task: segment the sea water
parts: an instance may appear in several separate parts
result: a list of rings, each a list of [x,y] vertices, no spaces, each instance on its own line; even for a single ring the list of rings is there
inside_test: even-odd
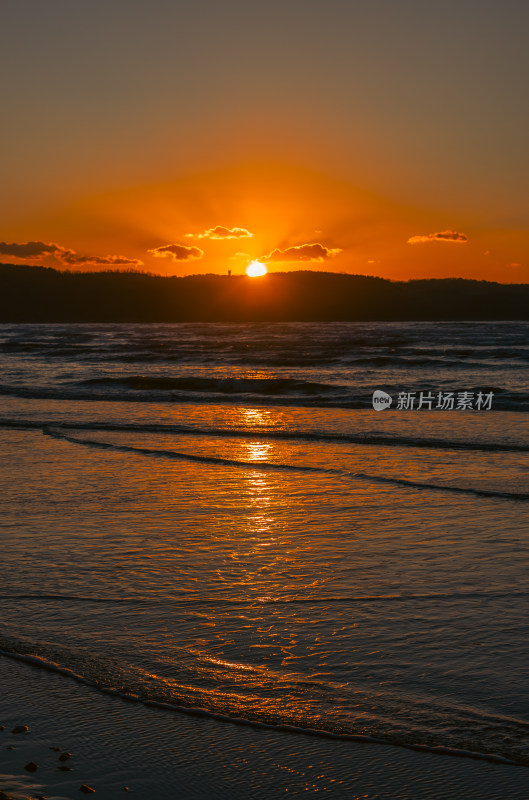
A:
[[[373,739],[389,743],[529,764],[529,722],[527,606],[529,595],[529,323],[280,323],[274,324],[0,325],[1,550],[0,651],[140,702],[158,704],[170,713],[191,711],[327,735]],[[376,389],[392,397],[391,408],[375,412],[371,400]],[[438,401],[451,393],[454,407]],[[462,393],[470,402],[457,409]]]

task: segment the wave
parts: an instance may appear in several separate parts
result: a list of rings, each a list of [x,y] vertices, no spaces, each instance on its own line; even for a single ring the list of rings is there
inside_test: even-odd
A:
[[[75,595],[55,594],[4,594],[0,596],[0,601],[5,600],[12,601],[27,600],[48,601],[75,602],[104,603],[127,603],[142,602],[141,599],[117,597],[116,598],[108,597],[88,597]]]
[[[363,473],[348,473],[353,477],[375,482],[406,486],[411,488],[426,489],[432,491],[446,491],[454,493],[470,494],[488,498],[497,498],[515,500],[525,502],[529,502],[529,493],[496,491],[476,488],[452,486],[428,483],[426,482],[412,481],[395,477],[382,476]]]
[[[468,494],[493,499],[500,499],[529,502],[529,493],[518,493],[488,490],[468,487],[461,487],[412,481],[395,477],[390,477],[360,473],[355,473],[340,469],[287,464],[280,464],[260,461],[255,462],[210,456],[195,455],[171,450],[134,447],[69,436],[55,428],[43,428],[43,434],[73,443],[98,449],[105,449],[121,452],[209,464],[249,468],[260,471],[288,471],[310,473],[322,473],[348,477],[354,480],[385,483],[417,489],[463,494]]]
[[[88,379],[80,382],[56,383],[48,386],[0,384],[0,395],[31,399],[92,402],[151,403],[188,403],[211,404],[248,402],[264,406],[314,407],[344,409],[372,409],[373,388],[366,388],[365,384],[358,387],[340,384],[301,380],[285,377],[244,378],[226,377],[222,378],[146,376],[133,375],[124,377],[104,377]],[[464,387],[467,392],[494,392],[493,409],[487,413],[498,411],[529,412],[529,399],[526,393],[507,390],[497,386],[482,385],[478,387]],[[384,387],[395,400],[403,386],[391,386],[385,383]],[[425,383],[412,391],[438,391]],[[373,386],[380,388],[381,381],[373,377]],[[384,413],[396,413],[395,407]],[[424,409],[415,413],[431,413]]]
[[[371,406],[371,398],[354,399],[349,388],[284,378],[240,379],[231,378],[221,379],[174,379],[174,385],[170,386],[171,379],[151,379],[142,385],[131,378],[129,386],[124,379],[115,379],[116,383],[102,383],[98,380],[93,384],[65,384],[47,387],[0,384],[0,395],[31,399],[93,402],[154,403],[176,402],[181,403],[198,403],[240,402],[242,398],[249,402],[265,405],[359,409]]]
[[[111,685],[106,680],[85,674],[42,655],[32,652],[20,652],[15,649],[6,649],[3,641],[0,655],[68,678],[107,695],[118,697],[122,700],[170,712],[213,719],[226,723],[279,731],[300,735],[345,741],[376,743],[395,746],[420,752],[427,752],[441,755],[470,758],[494,763],[523,766],[529,766],[529,760],[521,747],[514,752],[502,753],[504,748],[498,740],[498,752],[489,752],[441,744],[423,743],[411,732],[404,732],[400,735],[374,735],[315,727],[292,724],[288,719],[270,721],[253,717],[251,710],[246,717],[220,711],[210,708],[159,699],[149,694]],[[494,718],[474,714],[467,714],[466,724],[475,720],[476,716],[483,716],[480,723],[488,729],[495,728],[499,733],[520,731],[523,737],[528,724],[518,720],[498,717]]]
[[[344,390],[344,387],[285,378],[229,378],[178,377],[178,378],[133,375],[125,377],[106,377],[89,379],[81,382],[80,385],[90,386],[123,387],[127,389],[142,391],[188,391],[200,393],[239,394],[267,394],[271,395],[300,394],[314,395],[319,394],[326,394]]]
[[[0,354],[58,361],[72,359],[97,364],[103,360],[115,363],[219,363],[253,367],[337,365],[365,367],[422,368],[448,369],[471,366],[476,369],[503,367],[507,364],[514,368],[529,361],[529,351],[525,337],[526,326],[495,327],[494,336],[483,324],[477,328],[426,323],[418,327],[412,323],[392,324],[288,324],[236,325],[226,324],[135,325],[23,325],[4,329],[0,342]],[[310,335],[310,348],[306,343]]]
[[[529,452],[529,445],[515,443],[483,442],[373,434],[357,434],[323,433],[312,431],[246,429],[200,428],[183,424],[141,423],[71,422],[63,421],[59,423],[48,420],[40,420],[0,419],[0,428],[38,430],[54,427],[66,430],[100,431],[132,433],[154,433],[206,437],[243,438],[258,438],[262,440],[277,440],[340,443],[374,446],[493,452]]]
[[[529,591],[510,591],[486,590],[484,591],[442,592],[370,595],[338,596],[319,595],[278,597],[257,597],[245,599],[235,598],[193,596],[183,597],[165,595],[161,598],[143,595],[137,596],[104,597],[61,594],[0,594],[0,601],[22,601],[82,603],[123,604],[132,605],[136,604],[155,605],[164,603],[169,599],[173,607],[220,606],[234,608],[251,608],[271,605],[273,606],[290,605],[363,604],[381,603],[440,602],[517,599],[529,597]]]

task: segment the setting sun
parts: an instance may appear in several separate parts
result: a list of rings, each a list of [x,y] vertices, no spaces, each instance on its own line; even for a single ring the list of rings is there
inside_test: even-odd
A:
[[[246,274],[250,277],[259,277],[267,274],[267,269],[266,265],[256,260],[255,260],[250,263],[246,269]]]

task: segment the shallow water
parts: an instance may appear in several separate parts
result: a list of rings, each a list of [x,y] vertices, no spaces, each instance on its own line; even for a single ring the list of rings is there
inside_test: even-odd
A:
[[[3,326],[1,435],[3,456],[0,474],[2,559],[0,650],[29,656],[97,686],[141,699],[257,722],[372,738],[395,744],[472,752],[527,765],[529,736],[526,615],[528,597],[529,433],[525,411],[529,381],[519,366],[528,352],[526,324],[369,324],[363,325]],[[371,391],[379,387],[394,395],[398,391],[495,391],[492,411],[374,411],[369,407]],[[394,349],[400,354],[391,366],[379,364]]]
[[[0,660],[0,681],[10,694],[2,699],[2,719],[8,729],[0,734],[0,785],[12,795],[18,789],[22,796],[43,794],[50,800],[76,799],[82,781],[95,789],[97,798],[112,800],[121,795],[126,785],[136,800],[147,800],[154,797],[176,797],[188,800],[245,800],[249,797],[276,800],[286,797],[328,797],[337,800],[452,800],[459,797],[468,800],[526,800],[526,768],[467,758],[443,758],[434,754],[364,742],[352,742],[222,722],[207,716],[193,716],[125,702],[119,697],[109,697],[61,676],[6,658]],[[57,770],[57,754],[49,746],[67,748],[72,754],[70,772]],[[29,722],[30,732],[22,737],[9,734],[13,725]],[[31,758],[40,765],[31,778],[22,768]]]

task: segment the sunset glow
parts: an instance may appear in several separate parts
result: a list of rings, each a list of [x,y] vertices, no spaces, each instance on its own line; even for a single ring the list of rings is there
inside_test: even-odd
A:
[[[427,5],[406,7],[384,0],[384,13],[375,4],[339,3],[334,12],[310,0],[311,12],[301,18],[274,0],[241,14],[236,4],[206,4],[209,12],[155,0],[160,12],[150,15],[137,3],[127,17],[126,47],[119,44],[123,21],[119,3],[108,7],[67,5],[64,18],[52,4],[33,2],[30,26],[22,4],[9,3],[1,60],[10,79],[10,98],[25,98],[2,132],[4,151],[11,153],[2,177],[0,262],[75,271],[137,270],[170,276],[241,273],[251,261],[274,265],[273,273],[304,270],[368,275],[397,280],[457,277],[511,283],[529,283],[528,114],[522,98],[529,64],[525,37],[529,12],[524,4],[457,7],[457,25],[449,13],[432,21]],[[174,48],[174,29],[189,31],[185,43]]]

